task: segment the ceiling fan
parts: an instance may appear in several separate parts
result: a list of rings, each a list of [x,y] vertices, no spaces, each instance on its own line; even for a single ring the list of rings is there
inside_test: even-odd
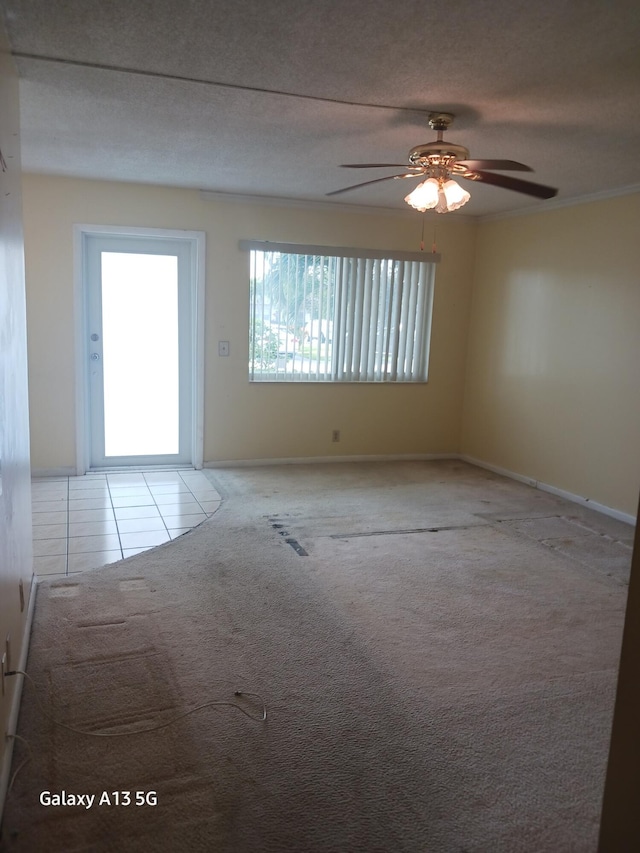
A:
[[[469,150],[463,146],[443,141],[443,134],[453,122],[454,115],[446,112],[430,112],[429,117],[429,126],[437,132],[437,140],[413,147],[408,154],[409,165],[388,163],[343,164],[342,168],[379,168],[400,167],[406,169],[404,173],[366,181],[327,193],[327,196],[333,196],[382,181],[426,177],[404,200],[419,211],[430,209],[443,213],[458,209],[470,199],[470,194],[454,181],[453,177],[490,184],[543,199],[553,198],[557,193],[557,189],[506,175],[494,174],[495,171],[533,171],[530,167],[512,160],[469,159]]]

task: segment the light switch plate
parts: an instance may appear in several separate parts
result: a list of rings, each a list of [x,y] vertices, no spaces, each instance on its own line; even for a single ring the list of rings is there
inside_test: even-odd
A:
[[[224,357],[229,356],[230,352],[230,346],[229,341],[218,341],[218,355]]]

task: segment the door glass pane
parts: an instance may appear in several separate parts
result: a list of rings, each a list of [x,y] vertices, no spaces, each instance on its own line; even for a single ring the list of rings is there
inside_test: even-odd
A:
[[[101,252],[105,453],[106,457],[175,454],[179,453],[179,363],[178,340],[178,272],[176,256],[107,252]]]

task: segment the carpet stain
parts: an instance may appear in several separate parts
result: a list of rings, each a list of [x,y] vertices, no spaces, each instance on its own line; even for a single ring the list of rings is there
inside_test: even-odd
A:
[[[300,556],[308,556],[308,552],[299,544],[297,540],[291,537],[285,538],[285,540],[296,552]]]
[[[308,556],[308,552],[300,544],[285,528],[285,525],[276,519],[270,518],[271,526],[279,535],[283,537],[286,543],[290,545],[299,556]]]

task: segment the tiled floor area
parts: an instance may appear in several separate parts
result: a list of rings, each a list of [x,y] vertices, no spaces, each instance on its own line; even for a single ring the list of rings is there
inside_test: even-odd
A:
[[[188,531],[214,513],[220,505],[220,496],[203,471],[186,470],[113,473],[91,473],[84,476],[34,479],[32,483],[34,570],[37,576],[63,576],[76,572],[97,568],[164,543]]]

